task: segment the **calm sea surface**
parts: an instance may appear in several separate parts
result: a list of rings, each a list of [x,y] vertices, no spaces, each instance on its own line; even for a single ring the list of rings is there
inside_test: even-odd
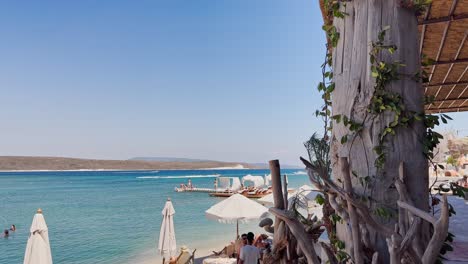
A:
[[[13,223],[19,229],[7,239],[0,238],[0,264],[22,263],[30,225],[34,214],[37,208],[42,208],[48,225],[54,264],[115,264],[130,263],[144,253],[156,257],[157,240],[161,221],[161,211],[167,198],[171,196],[176,212],[174,220],[178,245],[186,245],[192,248],[202,247],[204,243],[211,243],[235,236],[235,226],[227,225],[205,219],[204,211],[221,200],[209,196],[205,193],[174,193],[174,187],[191,179],[196,187],[212,188],[215,175],[228,176],[260,175],[269,174],[268,170],[180,170],[176,171],[109,171],[51,172],[0,172],[0,230],[6,229]],[[301,170],[282,170],[289,176],[289,186],[295,188],[305,184],[311,184]],[[256,224],[240,226],[243,233]]]

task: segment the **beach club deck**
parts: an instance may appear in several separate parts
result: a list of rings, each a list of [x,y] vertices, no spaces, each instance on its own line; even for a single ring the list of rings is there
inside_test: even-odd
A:
[[[219,190],[208,188],[194,188],[196,187],[190,188],[180,188],[176,187],[175,190],[177,192],[195,192],[212,193],[219,192]]]

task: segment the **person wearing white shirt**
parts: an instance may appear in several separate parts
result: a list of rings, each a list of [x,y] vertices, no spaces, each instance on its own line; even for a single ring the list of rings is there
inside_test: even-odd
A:
[[[253,245],[254,238],[254,234],[250,231],[247,235],[248,244],[243,247],[242,247],[240,255],[240,264],[258,264],[260,259],[260,252],[258,248]]]

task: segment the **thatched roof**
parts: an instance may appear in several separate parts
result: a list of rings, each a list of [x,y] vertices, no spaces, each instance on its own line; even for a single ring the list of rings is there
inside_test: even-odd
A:
[[[433,0],[429,10],[418,18],[419,22],[420,41],[420,52],[434,61],[434,65],[425,68],[429,74],[430,81],[425,84],[425,91],[426,95],[435,97],[434,102],[426,107],[426,112],[430,113],[449,112],[468,111],[468,46],[466,43],[468,32],[468,0]]]
[[[430,8],[418,18],[420,38],[420,52],[430,59],[434,61],[433,65],[426,68],[426,70],[429,74],[429,82],[424,84],[426,95],[434,97],[434,102],[426,107],[426,113],[433,113],[468,111],[468,45],[466,45],[468,30],[468,0],[432,0]],[[323,0],[320,0],[320,5],[323,13]]]

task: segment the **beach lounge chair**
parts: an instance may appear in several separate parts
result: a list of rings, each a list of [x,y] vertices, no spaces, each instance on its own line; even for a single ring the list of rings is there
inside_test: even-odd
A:
[[[234,244],[232,243],[229,245],[225,246],[222,250],[217,252],[215,251],[213,251],[214,256],[223,256],[231,258],[235,256],[236,250],[235,250],[236,248]]]
[[[224,254],[226,254],[226,252],[227,246],[226,246],[220,251],[212,251],[215,257],[216,256],[220,256]]]
[[[181,248],[181,252],[174,262],[170,262],[170,264],[193,264],[195,261],[195,256],[196,248],[191,254],[187,247],[183,246]]]

